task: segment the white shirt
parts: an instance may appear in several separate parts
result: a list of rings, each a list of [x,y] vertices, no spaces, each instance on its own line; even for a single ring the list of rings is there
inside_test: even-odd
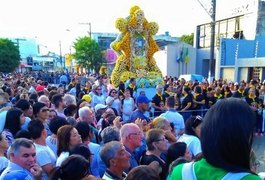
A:
[[[169,122],[174,124],[174,128],[176,132],[176,134],[177,136],[179,132],[185,128],[185,124],[184,121],[183,116],[176,111],[174,110],[170,110],[166,111],[167,112],[161,114],[160,116],[166,118]]]
[[[201,143],[199,139],[196,136],[184,134],[178,139],[178,142],[184,142],[186,143],[189,150],[193,157],[194,157],[200,153],[202,152],[201,147]]]
[[[36,150],[36,161],[38,165],[42,167],[43,166],[48,165],[46,164],[50,164],[55,167],[56,159],[56,157],[54,153],[47,145],[45,146],[38,144],[34,143]],[[42,179],[44,180],[48,180],[49,178],[48,174],[44,172],[42,172]]]
[[[58,158],[56,162],[56,167],[61,166],[62,162],[69,156],[69,152],[62,152]]]

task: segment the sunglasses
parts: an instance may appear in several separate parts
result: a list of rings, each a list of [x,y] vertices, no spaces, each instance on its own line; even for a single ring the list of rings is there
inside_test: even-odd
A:
[[[196,128],[198,125],[202,123],[203,119],[201,116],[197,115],[193,121],[192,127]]]

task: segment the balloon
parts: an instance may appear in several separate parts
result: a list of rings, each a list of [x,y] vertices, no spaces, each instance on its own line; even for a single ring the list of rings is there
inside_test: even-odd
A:
[[[112,63],[116,62],[117,58],[117,57],[114,51],[110,49],[108,49],[105,54],[105,57],[107,61],[107,63]]]

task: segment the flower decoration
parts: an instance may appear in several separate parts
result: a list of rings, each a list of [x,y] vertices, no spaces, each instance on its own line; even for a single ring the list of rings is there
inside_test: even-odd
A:
[[[127,28],[127,20],[123,18],[118,18],[115,22],[115,27],[122,33],[126,32]]]
[[[158,32],[159,27],[157,23],[153,22],[149,23],[145,17],[144,12],[139,6],[133,6],[130,10],[130,15],[125,18],[118,18],[115,22],[115,27],[120,31],[119,35],[113,43],[111,43],[111,48],[114,50],[118,57],[113,72],[112,70],[111,79],[116,88],[121,81],[128,85],[130,77],[136,78],[136,86],[140,88],[145,88],[154,87],[159,84],[163,84],[162,74],[153,57],[154,53],[158,51],[159,48],[152,36]]]
[[[132,16],[135,12],[136,11],[140,9],[140,7],[136,5],[130,8],[130,16]]]

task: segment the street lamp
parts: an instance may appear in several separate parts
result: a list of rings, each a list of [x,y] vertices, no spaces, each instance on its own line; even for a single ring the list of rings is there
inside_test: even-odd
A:
[[[215,23],[216,11],[216,0],[211,0],[211,6],[209,12],[207,9],[201,2],[200,0],[197,0],[198,2],[210,17],[211,19],[211,30],[210,47],[210,55],[209,64],[208,79],[210,82],[212,75],[212,66],[214,59],[214,55],[215,39],[215,25],[216,21]]]
[[[91,38],[92,31],[91,30],[91,22],[87,22],[83,23],[78,23],[81,25],[89,25],[89,29],[88,34],[89,32],[89,37]]]

